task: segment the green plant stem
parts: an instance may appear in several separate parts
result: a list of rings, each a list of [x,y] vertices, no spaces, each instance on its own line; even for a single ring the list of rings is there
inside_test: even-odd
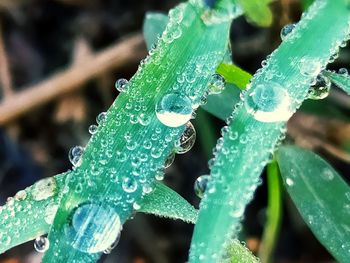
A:
[[[272,258],[273,254],[279,234],[281,221],[282,211],[281,181],[280,177],[279,168],[277,163],[275,160],[268,164],[267,169],[267,177],[268,197],[267,220],[264,230],[262,239],[262,243],[259,252],[259,257],[262,263],[268,263],[273,262]]]

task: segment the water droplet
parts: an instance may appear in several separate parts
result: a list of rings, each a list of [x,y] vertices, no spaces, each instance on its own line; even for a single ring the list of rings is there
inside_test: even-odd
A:
[[[175,157],[175,152],[171,152],[173,153],[170,153],[166,160],[164,164],[164,168],[167,168],[171,166],[174,161]]]
[[[254,89],[250,89],[247,93],[244,99],[245,107],[248,113],[252,114],[256,120],[263,122],[272,122],[285,121],[289,119],[292,114],[291,107],[291,103],[289,95],[287,91],[283,87],[276,83],[271,82],[264,84],[258,84]]]
[[[301,58],[299,66],[300,72],[302,75],[307,76],[315,77],[320,73],[321,69],[321,64],[319,60],[310,58]]]
[[[142,207],[136,202],[134,202],[133,205],[134,210],[138,210]]]
[[[84,148],[80,146],[75,146],[71,148],[69,152],[69,159],[73,166],[75,167],[79,167],[81,165],[82,161],[82,156],[84,152]]]
[[[122,235],[119,234],[116,239],[112,244],[110,247],[103,251],[104,254],[110,254],[112,251],[118,244],[120,240],[120,236]]]
[[[316,83],[312,86],[311,86],[309,91],[308,93],[308,97],[309,99],[318,100],[326,98],[329,94],[330,89],[331,87],[331,83],[330,79],[326,76],[322,74],[319,74],[316,79]]]
[[[203,198],[205,192],[207,188],[207,187],[210,177],[209,175],[203,175],[199,177],[198,177],[195,182],[194,185],[194,189],[195,193],[199,198]]]
[[[44,236],[39,236],[41,237],[37,237],[34,242],[34,247],[37,252],[42,253],[46,252],[49,248],[49,243],[50,245],[48,238]]]
[[[120,92],[125,92],[127,88],[128,84],[128,80],[127,80],[123,78],[119,79],[118,79],[115,84],[116,89]]]
[[[334,175],[332,171],[328,169],[325,169],[321,174],[322,178],[328,181],[331,181],[334,177]]]
[[[338,74],[344,75],[348,75],[348,70],[345,68],[340,68],[338,72]]]
[[[225,81],[224,77],[223,77],[219,74],[213,74],[209,83],[208,89],[210,94],[218,94],[222,92],[225,88]]]
[[[175,143],[175,150],[177,154],[183,154],[189,151],[193,146],[195,142],[196,138],[196,132],[194,127],[191,122],[188,122],[184,131],[178,142]]]
[[[97,132],[98,126],[96,125],[90,125],[89,128],[89,133],[92,135],[96,133]]]
[[[177,93],[172,93],[166,95],[157,102],[156,109],[156,115],[159,121],[165,125],[171,127],[178,127],[185,124],[191,119],[192,115],[192,108],[190,99],[187,97]]]
[[[34,184],[32,189],[31,192],[33,199],[37,201],[44,200],[52,196],[56,193],[56,182],[54,178],[52,177],[48,178],[46,178],[41,180]]]
[[[283,41],[287,36],[289,34],[293,31],[296,25],[297,24],[288,24],[286,25],[281,29],[280,36]]]
[[[106,112],[101,112],[96,118],[96,122],[99,124],[101,124],[106,120],[107,114]]]
[[[125,177],[123,180],[122,185],[123,190],[128,193],[131,193],[136,191],[138,185],[136,181],[137,180],[133,180],[135,179],[129,177]]]
[[[293,186],[294,185],[294,181],[290,178],[286,178],[286,184],[289,186]]]
[[[20,190],[20,191],[16,193],[15,198],[17,200],[25,200],[27,195],[26,191],[24,190]]]
[[[114,208],[104,205],[90,203],[82,205],[75,209],[71,218],[71,224],[66,225],[65,230],[69,241],[70,240],[73,247],[81,251],[91,253],[97,253],[102,252],[107,249],[113,244],[120,234],[122,227],[120,219]]]
[[[49,205],[46,207],[44,219],[47,224],[51,225],[53,221],[57,211],[58,207],[58,205]]]

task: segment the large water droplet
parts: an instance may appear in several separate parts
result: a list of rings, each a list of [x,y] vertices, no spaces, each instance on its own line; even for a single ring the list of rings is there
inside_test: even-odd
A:
[[[345,68],[341,68],[338,70],[338,74],[344,75],[348,75],[348,70]]]
[[[79,167],[81,165],[82,161],[82,156],[84,152],[84,148],[80,146],[75,146],[71,148],[69,152],[69,159],[73,166],[75,167]]]
[[[245,106],[248,113],[252,114],[256,120],[263,122],[272,122],[285,121],[289,119],[292,114],[291,107],[291,103],[289,95],[287,91],[283,87],[276,83],[272,82],[263,85],[259,83],[255,88],[248,91],[244,99]]]
[[[194,189],[195,193],[199,198],[203,198],[205,192],[207,188],[207,187],[210,177],[209,175],[203,175],[199,177],[198,177],[195,182],[194,185]]]
[[[39,236],[41,237],[37,237],[34,241],[34,247],[37,252],[42,253],[46,252],[49,248],[49,243],[50,245],[48,238],[44,236]]]
[[[44,200],[52,196],[56,193],[56,182],[54,178],[52,177],[50,178],[46,178],[41,180],[34,184],[32,189],[31,192],[33,199],[37,201]]]
[[[172,93],[166,95],[157,102],[156,109],[156,115],[160,122],[167,126],[172,127],[178,127],[185,124],[191,119],[192,115],[192,108],[190,99],[187,97],[177,93]]]
[[[71,224],[67,225],[65,229],[69,240],[70,240],[73,247],[83,252],[94,253],[102,252],[111,247],[120,234],[122,227],[119,216],[116,212],[114,208],[104,205],[89,203],[82,205],[75,210],[72,215]]]
[[[219,74],[213,74],[209,83],[208,89],[210,94],[218,94],[222,92],[225,88],[225,79]]]
[[[194,127],[191,122],[186,123],[186,127],[181,137],[178,142],[176,142],[175,146],[176,148],[175,149],[176,153],[181,154],[183,154],[189,151],[193,146],[195,142],[196,138],[196,132]]]
[[[326,76],[322,74],[319,74],[316,79],[316,83],[312,86],[311,86],[309,91],[308,93],[308,97],[309,99],[318,100],[326,98],[329,94],[329,93],[331,87],[331,83],[330,79]]]
[[[136,191],[138,185],[135,179],[129,177],[125,177],[123,180],[122,185],[123,190],[128,193],[131,193]]]
[[[283,41],[287,36],[289,34],[293,31],[296,25],[297,24],[288,24],[286,25],[281,29],[280,36]]]
[[[110,254],[112,251],[118,244],[120,240],[120,234],[119,234],[116,239],[112,244],[112,245],[102,252],[105,254]]]
[[[128,84],[128,80],[127,80],[123,78],[119,79],[118,79],[115,84],[116,89],[120,92],[122,92],[126,91]]]
[[[171,152],[165,161],[164,166],[164,168],[168,168],[169,167],[173,164],[175,158],[175,154],[173,151],[172,154]]]

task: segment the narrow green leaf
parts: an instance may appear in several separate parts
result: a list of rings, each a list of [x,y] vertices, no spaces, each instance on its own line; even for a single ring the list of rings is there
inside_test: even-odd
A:
[[[167,15],[161,13],[153,12],[147,12],[144,20],[143,29],[143,33],[145,40],[147,48],[149,51],[151,49],[152,45],[156,43],[157,41],[158,36],[162,36],[161,35],[165,29],[169,19]]]
[[[237,1],[243,9],[245,14],[251,22],[263,27],[267,27],[271,25],[273,18],[271,10],[270,10],[268,5],[270,1],[252,0],[237,0]]]
[[[333,72],[329,71],[325,71],[324,75],[325,74],[330,77],[331,81],[337,86],[349,95],[350,95],[350,76],[347,74],[340,74]]]
[[[259,262],[259,259],[255,257],[249,249],[238,240],[233,240],[230,244],[228,249],[227,256],[230,258],[227,260],[223,260],[223,262],[221,263],[255,263]]]
[[[230,116],[235,105],[239,102],[240,98],[240,89],[234,85],[230,84],[227,84],[225,89],[219,94],[215,94],[207,96],[207,103],[203,105],[202,106],[203,109],[218,118],[224,121]]]
[[[261,260],[261,263],[266,263],[273,262],[272,258],[275,247],[278,237],[280,228],[282,211],[281,192],[281,186],[279,169],[276,161],[275,160],[267,165],[267,171],[268,199],[267,216],[267,221],[264,230],[262,239],[262,243],[259,250],[259,256]]]
[[[217,73],[221,75],[225,78],[226,82],[236,85],[239,88],[243,90],[249,82],[252,77],[252,75],[235,65],[231,64],[227,64],[221,63],[217,69]]]
[[[177,193],[165,185],[161,183],[156,183],[154,191],[150,194],[144,197],[140,204],[141,208],[137,211],[164,217],[174,219],[179,219],[186,222],[195,224],[197,217],[198,211],[182,197]]]
[[[277,158],[283,180],[289,194],[304,220],[317,238],[339,262],[349,262],[350,256],[350,188],[337,172],[324,160],[314,153],[310,151],[293,146],[285,146],[280,148],[277,154]]]
[[[64,181],[68,172],[56,176],[52,178],[48,178],[41,180],[32,186],[18,192],[14,197],[9,199],[5,205],[0,208],[0,254],[15,246],[33,239],[48,232],[58,207],[58,193],[64,186]]]
[[[315,0],[301,0],[301,2],[303,10],[305,10],[311,6],[314,1]]]

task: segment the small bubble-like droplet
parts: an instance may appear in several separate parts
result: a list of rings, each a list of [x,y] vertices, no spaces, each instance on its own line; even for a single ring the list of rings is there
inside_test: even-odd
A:
[[[21,191],[17,192],[14,198],[17,200],[25,200],[27,196],[27,194],[25,190],[19,190]]]
[[[320,73],[321,69],[321,64],[319,60],[310,58],[302,58],[299,65],[300,73],[305,76],[308,76],[315,77]]]
[[[213,74],[209,83],[208,89],[210,94],[218,94],[222,92],[225,88],[225,81],[224,77],[223,77],[219,74]]]
[[[311,85],[310,89],[308,93],[308,97],[309,99],[318,100],[326,98],[329,94],[331,86],[331,82],[329,78],[326,76],[322,74],[321,74],[316,77],[316,82],[312,87]]]
[[[263,122],[272,122],[285,121],[289,119],[292,114],[291,107],[291,103],[289,95],[287,91],[283,87],[276,83],[271,82],[264,84],[258,84],[254,89],[250,89],[247,93],[244,99],[245,107],[248,113],[252,114],[256,120]]]
[[[79,167],[81,165],[82,161],[82,156],[84,152],[84,148],[80,146],[75,146],[71,148],[69,152],[69,159],[73,166],[75,167]]]
[[[189,151],[193,146],[195,142],[196,138],[196,132],[194,127],[191,122],[188,122],[184,131],[178,142],[175,143],[175,150],[177,154],[183,154]]]
[[[175,157],[175,152],[171,152],[173,153],[170,153],[166,160],[164,164],[164,168],[167,168],[171,166],[174,161]]]
[[[293,31],[296,25],[297,24],[288,24],[286,25],[281,29],[280,36],[283,41],[287,36],[289,34]]]
[[[48,238],[44,236],[39,236],[41,237],[37,237],[34,241],[34,247],[37,252],[42,253],[46,252],[49,248],[49,242]]]
[[[172,93],[166,95],[159,100],[156,106],[156,115],[159,121],[165,125],[171,127],[178,127],[185,124],[191,119],[192,115],[192,109],[191,100],[187,97],[177,93]]]
[[[127,80],[123,78],[119,79],[118,79],[115,84],[116,89],[120,92],[125,92],[127,88],[128,84],[128,80]]]
[[[31,192],[33,199],[37,201],[44,200],[52,196],[56,193],[56,189],[57,185],[56,184],[56,180],[52,177],[48,178],[46,178],[41,180],[34,184],[32,189]]]
[[[123,190],[128,193],[131,193],[136,191],[138,185],[135,179],[129,177],[125,177],[123,180],[122,185]]]
[[[338,74],[344,75],[348,75],[348,70],[345,68],[341,68],[338,70]]]
[[[102,252],[107,249],[113,244],[120,234],[122,226],[119,216],[113,207],[96,203],[87,203],[83,204],[73,211],[73,215],[71,217],[71,223],[65,226],[65,230],[68,240],[74,248],[83,252],[94,253]]]
[[[101,124],[106,120],[107,114],[106,112],[102,112],[96,117],[96,121],[99,125]]]
[[[290,178],[286,178],[286,184],[289,186],[293,186],[294,185],[294,181]]]
[[[89,133],[92,135],[96,133],[98,128],[98,126],[93,124],[94,125],[90,125],[89,128]]]
[[[203,198],[205,192],[207,188],[207,187],[210,177],[209,175],[203,175],[199,177],[198,177],[195,182],[194,185],[194,189],[195,193],[199,198]]]

